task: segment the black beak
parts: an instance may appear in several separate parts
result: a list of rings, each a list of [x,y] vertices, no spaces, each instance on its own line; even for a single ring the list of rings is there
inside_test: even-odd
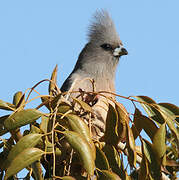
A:
[[[123,55],[128,55],[128,51],[124,48],[122,48],[121,51],[120,55],[122,56]]]

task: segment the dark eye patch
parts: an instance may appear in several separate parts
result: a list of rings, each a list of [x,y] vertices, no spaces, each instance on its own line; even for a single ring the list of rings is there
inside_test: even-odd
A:
[[[109,51],[107,50],[112,50],[113,49],[111,45],[106,43],[104,44],[101,45],[101,46],[104,50]]]

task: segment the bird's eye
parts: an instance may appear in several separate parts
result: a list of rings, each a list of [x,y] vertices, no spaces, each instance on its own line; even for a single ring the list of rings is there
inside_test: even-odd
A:
[[[106,44],[102,44],[101,47],[105,50],[112,50],[112,46],[110,44],[104,43]]]

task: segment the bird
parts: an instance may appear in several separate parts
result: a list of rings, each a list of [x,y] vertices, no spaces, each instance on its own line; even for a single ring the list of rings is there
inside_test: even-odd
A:
[[[89,92],[95,91],[98,92],[102,91],[111,92],[111,93],[102,93],[107,97],[115,99],[113,93],[115,93],[115,78],[117,66],[121,57],[128,54],[128,51],[124,47],[122,42],[117,32],[113,21],[107,10],[102,9],[96,11],[93,16],[89,27],[87,36],[89,40],[82,50],[73,69],[71,73],[64,82],[61,88],[61,92],[70,92],[74,91],[76,92],[80,91]],[[92,107],[97,118],[92,122],[94,125],[94,137],[101,137],[104,133],[105,129],[105,125],[108,108],[108,103],[112,103],[103,96],[99,96],[96,97],[97,101]],[[78,96],[80,92],[78,93],[71,93],[69,98]]]

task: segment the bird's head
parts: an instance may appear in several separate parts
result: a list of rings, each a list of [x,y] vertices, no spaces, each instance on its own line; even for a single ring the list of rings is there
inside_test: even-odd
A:
[[[113,60],[116,59],[120,59],[118,58],[122,56],[128,54],[127,50],[124,48],[119,36],[116,31],[115,26],[112,20],[107,11],[103,10],[99,11],[97,11],[94,16],[93,20],[89,28],[88,39],[90,43],[91,47],[103,56],[110,57],[114,57]]]

